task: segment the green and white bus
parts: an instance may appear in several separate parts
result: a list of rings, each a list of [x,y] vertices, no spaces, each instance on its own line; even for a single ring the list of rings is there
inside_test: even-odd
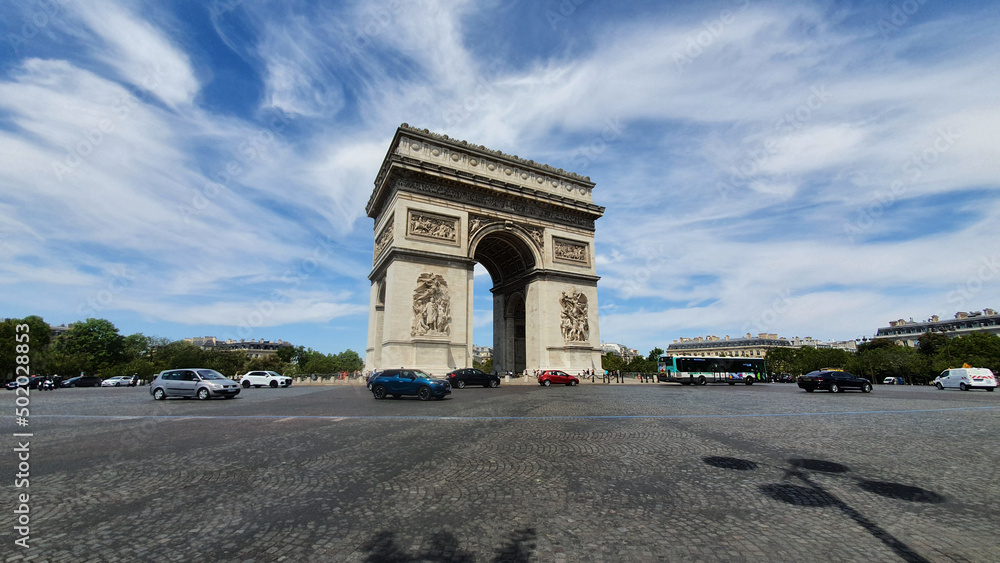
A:
[[[754,382],[767,381],[767,373],[763,358],[716,357],[672,356],[660,356],[658,367],[658,382],[676,382],[686,385],[705,385],[709,383],[727,383],[732,386],[740,382],[751,386]]]

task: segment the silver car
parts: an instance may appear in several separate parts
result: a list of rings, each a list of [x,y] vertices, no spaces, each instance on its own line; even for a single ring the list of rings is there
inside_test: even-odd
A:
[[[171,397],[196,397],[202,400],[206,400],[212,397],[224,397],[228,399],[234,397],[240,393],[240,387],[238,383],[227,378],[217,371],[203,368],[183,368],[185,369],[164,370],[157,375],[150,385],[150,392],[154,399],[161,400]]]

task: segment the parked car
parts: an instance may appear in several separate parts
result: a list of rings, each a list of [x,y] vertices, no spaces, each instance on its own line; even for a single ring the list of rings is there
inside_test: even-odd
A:
[[[267,386],[272,388],[285,387],[289,387],[292,383],[292,378],[284,376],[273,371],[251,371],[240,377],[240,382],[243,388],[248,388],[252,386],[256,388]]]
[[[131,383],[131,376],[114,376],[109,378],[102,381],[100,385],[102,387],[108,387],[112,386],[117,387],[135,385]]]
[[[489,387],[494,388],[499,386],[500,380],[499,376],[488,374],[476,368],[465,368],[452,371],[446,377],[454,388],[462,389],[467,385],[481,385],[484,387]]]
[[[394,399],[404,395],[415,395],[425,401],[433,397],[437,399],[443,399],[446,395],[451,394],[451,385],[448,380],[440,379],[435,379],[420,370],[403,368],[385,370],[371,378],[368,385],[376,399],[383,399],[390,394]]]
[[[796,382],[796,378],[790,374],[782,374],[778,376],[777,381],[781,383],[792,383]]]
[[[150,384],[150,394],[157,400],[162,400],[172,396],[187,397],[196,397],[202,400],[220,396],[228,399],[234,397],[240,393],[240,384],[227,378],[217,371],[203,368],[186,368],[161,371]]]
[[[18,388],[19,386],[17,382],[17,380],[11,380],[6,383],[4,387],[8,390],[13,390]]]
[[[93,376],[78,376],[76,377],[69,378],[61,382],[61,387],[69,388],[80,387],[98,387],[102,385],[102,381],[99,377]]]
[[[943,371],[939,376],[932,381],[932,384],[940,390],[946,388],[957,388],[964,391],[975,389],[985,389],[991,392],[997,388],[998,384],[997,380],[992,371],[986,368],[970,368],[954,368]]]
[[[552,384],[563,384],[571,386],[578,385],[580,381],[578,377],[571,375],[559,370],[544,370],[538,374],[538,383],[543,386],[548,386]]]
[[[872,388],[871,382],[864,378],[857,377],[851,373],[839,370],[818,370],[799,376],[797,382],[799,387],[811,393],[817,389],[825,389],[835,393],[842,392],[848,389],[856,389],[866,393],[871,392]]]
[[[903,385],[906,383],[902,377],[887,377],[883,380],[883,384],[890,385]]]

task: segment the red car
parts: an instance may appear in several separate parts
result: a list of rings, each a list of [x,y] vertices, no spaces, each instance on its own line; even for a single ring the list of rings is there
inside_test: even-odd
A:
[[[540,385],[547,386],[554,384],[566,384],[564,385],[574,386],[579,384],[579,378],[559,370],[545,370],[538,374],[538,381]]]

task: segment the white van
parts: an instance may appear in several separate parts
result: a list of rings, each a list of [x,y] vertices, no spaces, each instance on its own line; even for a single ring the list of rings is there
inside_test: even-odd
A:
[[[958,388],[964,391],[971,389],[978,388],[986,389],[991,392],[998,386],[997,380],[991,370],[984,368],[968,368],[956,368],[945,370],[936,378],[931,382],[940,390],[947,387],[954,388]]]

